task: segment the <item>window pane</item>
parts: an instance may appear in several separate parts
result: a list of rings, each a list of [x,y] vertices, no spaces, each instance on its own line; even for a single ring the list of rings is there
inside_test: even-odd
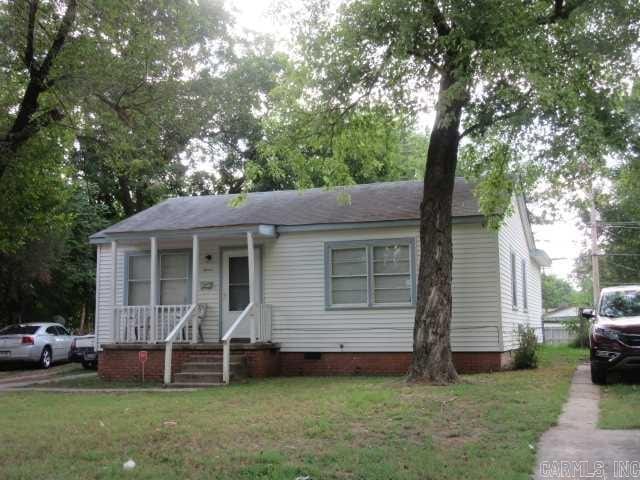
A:
[[[354,291],[333,291],[333,304],[337,305],[344,304],[363,304],[367,303],[366,296],[366,292]]]
[[[366,275],[367,269],[366,262],[355,262],[334,264],[332,268],[333,275],[343,275],[347,276],[352,275]]]
[[[150,301],[150,281],[141,281],[139,282],[129,282],[128,305],[149,305]]]
[[[162,280],[160,283],[160,303],[164,305],[180,305],[188,303],[186,296],[186,280]]]
[[[129,279],[134,280],[150,280],[150,255],[134,255],[129,257]]]
[[[229,284],[248,284],[249,282],[248,257],[229,257]]]
[[[184,254],[163,254],[161,257],[161,278],[186,278],[188,275],[188,255]]]
[[[366,249],[362,248],[356,249],[338,249],[332,251],[332,275],[366,275],[367,271],[367,266]]]
[[[244,310],[249,303],[249,285],[229,285],[229,311],[240,311]]]
[[[387,246],[374,247],[374,260],[378,260],[391,263],[396,262],[402,260],[409,260],[409,245],[389,245]]]
[[[392,275],[388,276],[384,276],[375,276],[374,279],[375,284],[375,288],[400,288],[405,289],[411,287],[410,282],[410,275]]]
[[[374,299],[375,303],[411,303],[410,289],[406,289],[375,290],[374,291]]]
[[[336,249],[332,250],[332,259],[334,263],[353,262],[366,262],[366,248],[352,248],[350,249]]]
[[[409,273],[409,265],[410,265],[408,261],[399,261],[395,262],[391,261],[390,262],[378,261],[374,261],[374,273]]]
[[[366,277],[349,277],[345,278],[332,278],[332,300],[334,304],[356,304],[367,303],[367,281]]]

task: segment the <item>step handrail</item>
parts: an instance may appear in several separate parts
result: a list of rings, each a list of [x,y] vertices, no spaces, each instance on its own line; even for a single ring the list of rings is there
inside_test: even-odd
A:
[[[165,348],[164,371],[164,383],[168,385],[171,383],[172,357],[172,350],[174,341],[178,334],[184,327],[191,318],[198,307],[198,304],[193,304],[184,315],[165,339]],[[195,321],[193,327],[196,328]]]
[[[230,378],[230,342],[235,330],[249,315],[256,305],[251,301],[245,308],[227,331],[222,338],[223,346],[223,383],[228,385]]]

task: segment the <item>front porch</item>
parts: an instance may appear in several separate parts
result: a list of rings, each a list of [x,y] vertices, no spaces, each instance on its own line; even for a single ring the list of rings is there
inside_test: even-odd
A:
[[[208,380],[219,377],[219,383],[228,384],[232,376],[234,363],[241,356],[249,365],[256,352],[278,349],[271,344],[271,306],[262,302],[261,243],[274,237],[274,229],[261,225],[241,229],[219,229],[168,235],[156,234],[115,236],[104,242],[110,246],[110,280],[111,286],[109,335],[98,335],[97,343],[100,354],[100,375],[106,378],[120,378],[127,369],[138,368],[137,351],[148,351],[148,378],[161,377],[166,385],[174,382],[184,363],[191,358],[201,357],[211,361],[207,368]],[[257,370],[248,369],[249,376],[260,375]],[[122,367],[115,368],[114,361],[118,358]],[[206,250],[201,253],[202,243]]]

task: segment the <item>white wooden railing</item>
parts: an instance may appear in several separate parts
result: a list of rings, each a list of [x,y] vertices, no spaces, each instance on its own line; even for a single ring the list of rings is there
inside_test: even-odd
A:
[[[222,338],[223,348],[223,383],[228,384],[230,377],[230,343],[234,332],[239,325],[247,318],[248,318],[254,308],[254,303],[249,303],[246,307],[227,331]],[[252,343],[255,339],[251,339]]]
[[[116,343],[155,343],[159,341],[163,341],[181,320],[193,305],[159,305],[155,306],[119,306],[115,308],[114,338]],[[175,342],[189,342],[189,333],[198,332],[186,324],[176,337]]]
[[[186,336],[186,339],[192,343],[198,342],[198,331],[200,316],[198,313],[199,308],[197,304],[193,304],[189,308],[178,322],[165,338],[164,380],[165,385],[171,383],[172,363],[172,357],[173,343],[177,341],[184,341],[190,322],[191,330],[191,337]]]

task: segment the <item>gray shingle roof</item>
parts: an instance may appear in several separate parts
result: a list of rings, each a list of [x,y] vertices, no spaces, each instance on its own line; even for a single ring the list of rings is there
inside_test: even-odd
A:
[[[249,193],[245,201],[239,206],[232,206],[231,201],[239,195],[220,195],[171,198],[93,235],[94,238],[110,234],[136,232],[185,230],[214,227],[268,224],[282,226],[348,223],[419,219],[419,209],[422,197],[423,181],[399,181],[358,185],[331,189],[317,188],[313,189]],[[452,212],[453,217],[478,216],[480,212],[470,184],[461,178],[456,178]]]

